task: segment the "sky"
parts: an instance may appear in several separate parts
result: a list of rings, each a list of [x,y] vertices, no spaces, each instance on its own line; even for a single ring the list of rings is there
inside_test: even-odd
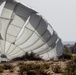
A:
[[[49,23],[50,23],[53,28],[57,33],[58,35],[62,40],[63,41],[76,41],[76,0],[15,0],[19,2],[20,2],[25,5],[35,10],[41,14],[48,22]]]

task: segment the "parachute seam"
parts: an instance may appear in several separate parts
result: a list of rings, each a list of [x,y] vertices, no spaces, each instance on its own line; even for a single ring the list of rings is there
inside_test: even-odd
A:
[[[49,40],[53,37],[51,35],[51,37],[48,41],[39,47],[34,49],[35,50],[45,45],[46,44],[48,44],[46,43],[50,41]],[[32,50],[33,50],[33,49],[32,48]]]
[[[39,41],[42,37],[35,32],[36,35],[39,36],[39,39],[29,46],[22,49],[25,49],[29,47],[34,45],[37,41]],[[46,31],[41,35],[43,36],[44,35]],[[45,42],[44,43],[45,45]]]
[[[0,41],[0,46],[1,44],[1,39]],[[3,53],[0,51],[0,52],[2,55]],[[2,47],[1,45],[1,49],[2,51]]]
[[[56,42],[58,39],[51,45],[52,46],[53,44],[55,44],[55,46],[53,48],[50,47],[50,48],[48,48],[47,52],[49,52],[50,50],[54,49],[54,48],[58,42]],[[44,52],[46,49],[44,51],[43,50],[41,52]],[[43,55],[44,53],[42,53]],[[41,54],[40,52],[39,53]],[[50,48],[51,48],[51,49]]]
[[[7,37],[7,31],[13,19],[12,18],[14,18],[15,15],[15,12],[14,12],[19,3],[16,4],[12,13],[11,18],[9,23],[7,29],[6,29],[6,37],[5,38]],[[5,40],[7,40],[5,39]]]
[[[41,38],[41,35],[40,38],[37,41],[35,41],[35,43],[34,43],[31,45],[31,48],[32,46],[35,45],[36,42],[38,42],[40,39]],[[46,44],[50,39],[52,37],[52,35],[50,37],[47,41],[46,43],[43,44],[43,45]],[[46,31],[42,34],[43,37],[45,33],[47,32],[47,28]],[[25,49],[28,49],[29,46],[26,48]],[[34,48],[34,49],[37,49],[37,48]],[[38,34],[35,32],[39,36]],[[38,47],[39,48],[39,47]],[[23,49],[24,49],[24,48]],[[32,50],[33,50],[33,49]]]
[[[51,47],[56,41],[55,41],[51,44]],[[38,48],[37,49],[35,49],[35,52]],[[46,44],[49,42],[49,41]],[[43,45],[44,46],[45,44]],[[41,47],[43,47],[41,46]],[[39,47],[39,48],[41,48]],[[56,39],[57,40],[57,39]],[[49,46],[50,47],[50,46]],[[43,51],[43,50],[42,51]]]
[[[37,27],[36,28],[27,40],[22,43],[23,44],[29,40],[30,37],[31,39],[31,37],[38,27],[41,21],[42,17],[41,18],[39,22]],[[19,46],[20,46],[20,45],[19,44]]]

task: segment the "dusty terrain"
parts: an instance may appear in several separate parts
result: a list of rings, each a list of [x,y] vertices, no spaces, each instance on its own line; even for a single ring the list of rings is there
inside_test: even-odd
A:
[[[68,62],[70,62],[72,59],[68,60],[67,59],[64,59],[64,60],[63,59],[56,60],[54,61],[54,60],[50,60],[50,61],[44,61],[42,60],[42,61],[12,61],[12,62],[7,62],[7,63],[0,63],[0,75],[63,75],[64,70]],[[32,66],[33,69],[31,69],[32,72],[35,72],[35,74],[27,74],[28,71],[30,68],[27,66],[29,63]],[[36,72],[38,73],[38,72],[40,72],[41,69],[42,71],[44,71],[45,74],[36,74]],[[57,73],[55,72],[55,70],[62,70]],[[71,55],[76,58],[76,54]],[[34,68],[36,68],[36,67],[39,68],[40,70],[37,69],[36,70]],[[60,68],[59,68],[58,67],[56,68],[57,65],[59,65]],[[22,72],[20,66],[22,67],[23,71]],[[5,68],[2,69],[2,67],[1,66],[4,66]],[[25,64],[25,66],[21,66],[22,65]],[[54,70],[53,70],[53,67],[55,66]],[[46,64],[46,66],[42,64]],[[8,66],[8,65],[12,65],[12,66]],[[36,65],[39,65],[39,66],[36,66]],[[14,67],[12,68],[12,66]],[[46,69],[45,67],[47,67]],[[34,67],[34,68],[33,67]],[[26,71],[25,70],[26,70]],[[22,73],[23,72],[23,73]]]
[[[13,62],[5,63],[1,63],[0,65],[9,64],[10,64],[14,66],[14,68],[13,72],[10,72],[10,70],[5,70],[1,73],[0,74],[1,75],[19,75],[19,68],[18,63],[25,63],[26,64],[30,63],[33,64],[31,63],[40,64],[45,64],[43,63],[49,64],[49,66],[50,68],[46,70],[47,74],[48,75],[63,75],[60,73],[54,73],[52,70],[52,66],[57,65],[57,64],[60,65],[62,70],[64,69],[68,61],[16,61],[18,62]]]

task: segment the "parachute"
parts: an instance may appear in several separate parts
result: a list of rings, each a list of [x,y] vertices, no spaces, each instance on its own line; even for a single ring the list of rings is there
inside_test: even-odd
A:
[[[59,38],[57,34],[53,29],[49,23],[45,21],[45,19],[34,10],[30,8],[29,8],[22,4],[15,1],[6,0],[6,2],[1,14],[0,19],[0,55],[1,61],[5,59],[6,60],[10,60],[16,57],[20,57],[26,53],[27,52],[33,52],[40,56],[41,57],[46,60],[48,60],[52,58],[58,57],[58,56],[62,55],[63,51],[63,45],[60,38]],[[2,1],[0,0],[0,3],[1,5],[4,0]]]

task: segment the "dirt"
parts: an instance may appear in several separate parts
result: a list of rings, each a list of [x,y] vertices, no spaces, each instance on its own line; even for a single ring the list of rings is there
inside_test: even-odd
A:
[[[47,71],[48,75],[63,75],[60,73],[54,73],[52,70],[51,66],[56,65],[56,64],[60,65],[62,70],[65,68],[68,61],[69,60],[65,61],[60,61],[62,60],[58,61],[23,61],[11,62],[9,64],[13,65],[14,67],[15,65],[14,72],[10,72],[9,70],[4,70],[2,74],[1,72],[0,75],[19,75],[19,68],[17,64],[19,63],[23,63],[21,62],[28,64],[29,63],[33,63],[38,64],[45,63],[49,64],[50,67]],[[4,64],[6,64],[5,62]],[[2,65],[1,63],[0,65]],[[7,63],[7,64],[8,64],[8,63]]]

